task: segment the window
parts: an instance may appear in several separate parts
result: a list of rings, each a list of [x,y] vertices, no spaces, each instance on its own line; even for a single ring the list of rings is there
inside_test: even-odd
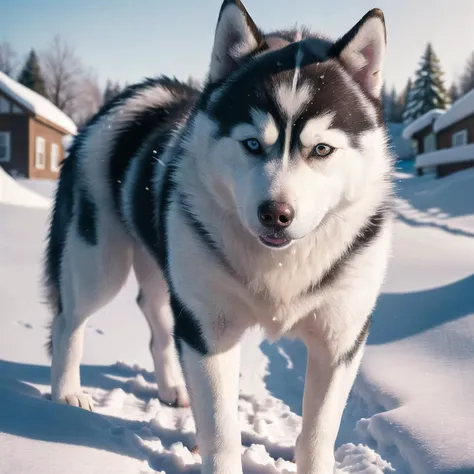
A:
[[[37,136],[36,139],[35,161],[35,168],[40,169],[44,169],[45,167],[46,156],[45,155],[45,140],[43,137]]]
[[[19,107],[15,105],[13,105],[12,109],[12,113],[15,114],[23,114],[23,110]]]
[[[10,133],[8,132],[0,132],[0,162],[9,162],[11,158],[10,143]]]
[[[59,171],[59,147],[57,144],[53,143],[51,144],[50,165],[50,169],[55,172]]]
[[[412,147],[415,155],[418,155],[418,141],[416,140],[411,140]]]
[[[424,153],[426,153],[431,152],[436,150],[436,138],[434,133],[431,133],[424,137]]]
[[[467,143],[467,130],[465,129],[458,132],[453,133],[452,138],[452,145],[453,147],[466,145]]]
[[[4,97],[0,96],[0,113],[4,114],[9,113],[10,113],[10,102],[6,99]]]

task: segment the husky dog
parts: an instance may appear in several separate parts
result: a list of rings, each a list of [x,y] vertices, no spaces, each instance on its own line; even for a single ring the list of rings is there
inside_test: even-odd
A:
[[[239,342],[247,329],[259,324],[271,339],[287,336],[300,338],[306,345],[308,354],[304,394],[302,430],[296,444],[295,457],[299,474],[326,474],[334,472],[334,445],[343,409],[360,363],[370,323],[370,316],[383,280],[390,246],[392,159],[388,150],[381,106],[382,79],[386,37],[383,14],[378,8],[367,13],[349,32],[334,42],[305,30],[262,33],[239,0],[225,0],[219,14],[207,82],[201,91],[164,76],[131,86],[101,109],[74,141],[63,164],[52,217],[45,262],[46,287],[54,316],[51,329],[52,399],[90,410],[90,400],[80,391],[80,365],[86,319],[118,294],[133,266],[140,290],[137,301],[151,328],[151,351],[161,400],[179,406],[188,406],[188,387],[204,474],[241,474],[241,440],[237,408],[239,392]]]

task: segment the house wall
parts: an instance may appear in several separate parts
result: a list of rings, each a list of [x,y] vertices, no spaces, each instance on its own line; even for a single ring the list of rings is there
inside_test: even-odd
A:
[[[439,165],[436,168],[436,173],[438,178],[443,177],[455,172],[464,170],[469,168],[474,167],[474,160],[462,162]]]
[[[425,152],[424,147],[424,141],[425,137],[432,133],[433,133],[433,129],[432,125],[429,125],[413,135],[412,139],[416,141],[417,143],[417,147],[418,149],[417,154],[421,154]]]
[[[62,133],[46,124],[40,121],[35,118],[31,118],[29,122],[29,177],[33,179],[37,178],[48,179],[58,179],[59,173],[51,169],[51,146],[53,143],[59,145],[59,161],[62,161],[64,157],[64,152],[62,144]],[[36,137],[40,136],[45,139],[45,147],[46,159],[44,169],[39,169],[35,166],[36,148]]]
[[[0,93],[0,96],[9,101],[11,106],[8,113],[0,113],[0,131],[10,133],[10,162],[1,162],[0,165],[9,173],[16,171],[27,177],[29,170],[29,136],[28,132],[29,120],[29,116],[26,110],[17,106],[17,113],[12,113],[13,102],[7,96]]]
[[[452,148],[452,135],[457,132],[462,130],[467,129],[467,143],[474,143],[474,115],[473,115],[458,122],[447,128],[440,131],[437,135],[437,145],[438,149],[447,148]]]

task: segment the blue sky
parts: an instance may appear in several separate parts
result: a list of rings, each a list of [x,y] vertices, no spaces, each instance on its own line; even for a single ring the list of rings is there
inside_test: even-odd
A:
[[[0,40],[8,40],[21,55],[25,55],[32,46],[39,50],[45,49],[57,32],[72,45],[85,64],[94,68],[103,82],[109,77],[115,80],[133,82],[143,77],[162,73],[184,78],[191,74],[197,77],[204,77],[208,64],[214,29],[221,1],[216,0],[0,0]],[[466,0],[343,0],[243,0],[247,8],[261,29],[268,30],[293,24],[306,25],[337,38],[352,26],[371,8],[378,7],[385,12],[388,34],[386,82],[403,88],[409,75],[413,74],[427,41],[432,41],[446,74],[448,83],[460,73],[467,57],[474,48],[474,0]]]

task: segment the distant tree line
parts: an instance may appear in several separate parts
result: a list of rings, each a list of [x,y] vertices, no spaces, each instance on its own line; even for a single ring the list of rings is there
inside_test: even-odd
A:
[[[32,48],[22,66],[18,55],[7,41],[0,42],[0,71],[16,79],[21,83],[47,98],[68,115],[81,127],[100,107],[121,92],[125,86],[116,81],[107,80],[104,89],[100,84],[96,72],[90,68],[86,68],[76,54],[73,48],[59,36],[55,36],[46,50],[38,53]],[[436,108],[445,109],[465,94],[474,89],[474,51],[470,54],[460,77],[447,88],[445,84],[444,75],[440,62],[430,42],[426,47],[413,78],[409,78],[403,90],[397,91],[395,87],[385,88],[383,92],[384,104],[384,114],[387,121],[408,124],[428,111]],[[185,82],[192,87],[201,88],[201,82],[190,75]]]
[[[33,47],[22,64],[16,52],[7,41],[0,43],[0,70],[24,85],[45,97],[74,120],[78,126],[82,125],[100,108],[103,103],[121,90],[120,86],[116,83],[107,82],[106,88],[102,90],[96,72],[90,68],[86,68],[76,54],[73,48],[59,36],[55,36],[45,51],[38,53]]]
[[[467,93],[474,89],[474,50],[470,55],[466,62],[464,70],[459,79],[454,81],[447,89],[440,61],[435,52],[432,45],[428,43],[419,63],[413,79],[409,78],[403,90],[399,93],[393,86],[389,91],[385,88],[383,93],[384,101],[384,114],[387,121],[407,124],[429,111],[433,109],[445,109]]]
[[[105,87],[101,87],[97,74],[92,68],[86,68],[75,52],[74,48],[57,35],[44,51],[38,52],[32,48],[24,61],[21,61],[18,54],[7,41],[0,42],[0,70],[27,87],[47,98],[55,105],[73,119],[79,127],[85,124],[91,116],[95,114],[101,106],[119,94],[126,85],[109,79],[105,82]],[[201,83],[190,75],[185,82],[194,87],[199,87]]]

